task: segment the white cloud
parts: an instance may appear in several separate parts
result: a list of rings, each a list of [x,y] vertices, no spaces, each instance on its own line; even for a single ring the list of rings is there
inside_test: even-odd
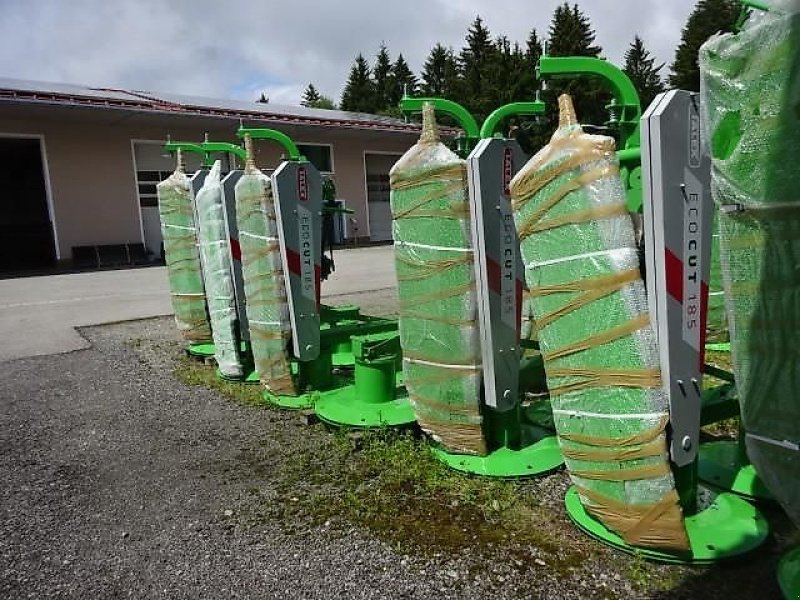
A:
[[[504,34],[522,44],[533,27],[545,38],[552,13],[559,0],[463,0],[457,3],[446,0],[409,0],[393,3],[352,0],[345,2],[314,0],[294,3],[281,1],[147,0],[0,0],[0,76],[255,100],[263,89],[275,103],[297,103],[307,83],[312,82],[325,94],[337,100],[354,56],[362,51],[371,63],[381,41],[386,42],[393,57],[402,52],[414,70],[419,71],[432,45],[437,42],[461,49],[467,28],[477,13],[482,16],[494,36]],[[670,63],[692,0],[583,0],[579,5],[590,18],[606,57],[618,63],[635,32],[642,36],[660,62]]]

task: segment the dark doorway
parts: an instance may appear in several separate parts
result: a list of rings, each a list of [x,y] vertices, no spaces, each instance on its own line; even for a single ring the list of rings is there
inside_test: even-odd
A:
[[[39,139],[0,138],[0,238],[2,242],[0,249],[0,271],[18,271],[52,266],[55,262],[52,228],[48,207],[40,143]]]

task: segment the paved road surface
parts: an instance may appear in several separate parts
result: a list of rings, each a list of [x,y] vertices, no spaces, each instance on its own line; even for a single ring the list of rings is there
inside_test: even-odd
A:
[[[89,347],[89,343],[75,331],[75,327],[101,324],[171,314],[165,267],[150,268],[11,279],[0,281],[0,362],[16,358],[67,352]],[[381,290],[389,290],[395,288],[395,277],[391,246],[366,247],[335,252],[337,271],[323,286],[323,297],[328,298]]]

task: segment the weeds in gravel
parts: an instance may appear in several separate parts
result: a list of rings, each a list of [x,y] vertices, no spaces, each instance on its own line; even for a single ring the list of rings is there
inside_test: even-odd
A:
[[[725,438],[734,439],[738,436],[739,422],[739,417],[737,416],[704,426],[701,431],[717,438]],[[732,371],[732,358],[730,353],[726,352],[717,352],[707,351],[705,359],[707,363],[717,367],[728,371]],[[710,375],[704,375],[703,384],[706,389],[720,385],[722,382],[718,379]]]
[[[204,387],[213,390],[246,406],[257,406],[266,404],[262,396],[262,387],[258,385],[249,385],[223,380],[218,377],[215,369],[205,365],[196,359],[183,355],[177,362],[173,370],[173,375],[184,384]]]
[[[584,558],[579,549],[565,545],[560,537],[563,529],[518,483],[466,476],[449,469],[432,456],[429,445],[413,432],[388,430],[359,432],[337,430],[320,436],[318,444],[295,456],[295,461],[283,469],[277,482],[278,498],[263,502],[265,515],[285,523],[296,523],[305,518],[316,524],[339,520],[370,529],[401,550],[410,546],[423,550],[456,550],[483,548],[502,545],[508,549],[524,545],[535,547],[553,568],[576,568]],[[531,552],[520,553],[520,558],[530,562]]]
[[[289,456],[276,457],[275,447],[286,447],[279,441],[287,432],[280,430],[273,432],[262,448],[241,453],[240,460],[269,479],[269,494],[257,486],[249,488],[258,504],[251,519],[276,521],[288,529],[337,521],[368,528],[399,548],[410,546],[426,551],[502,546],[510,551],[511,547],[535,547],[553,568],[566,570],[580,567],[588,549],[564,543],[564,536],[570,536],[570,526],[555,519],[523,483],[471,477],[449,469],[432,456],[429,446],[416,431],[404,430],[350,431],[317,424],[308,428],[304,444],[293,449]],[[174,366],[173,374],[182,383],[206,387],[247,406],[264,406],[260,387],[219,380],[214,369],[183,355]],[[530,550],[519,553],[519,565],[530,559]],[[288,445],[298,446],[287,439]]]

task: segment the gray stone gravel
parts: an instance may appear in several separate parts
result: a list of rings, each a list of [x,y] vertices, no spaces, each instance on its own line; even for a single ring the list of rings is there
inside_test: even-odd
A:
[[[0,387],[0,598],[445,598],[538,598],[645,597],[620,573],[620,562],[607,551],[598,551],[568,577],[548,570],[547,557],[532,547],[527,555],[505,556],[500,550],[487,556],[471,552],[422,554],[408,549],[394,549],[367,531],[341,524],[290,527],[238,517],[251,510],[254,488],[267,498],[282,461],[291,460],[294,447],[313,447],[315,434],[298,415],[238,405],[210,391],[180,384],[171,374],[176,338],[171,319],[152,319],[84,330],[93,347],[68,354],[4,362]],[[554,520],[565,521],[560,503],[564,477],[557,475],[539,484],[554,512]],[[146,356],[130,348],[130,339],[161,340],[167,351]],[[266,446],[276,456],[274,465],[242,461],[243,453]],[[762,588],[770,595],[775,589],[771,583]],[[677,595],[692,596],[692,586]],[[279,443],[269,437],[280,430]]]

